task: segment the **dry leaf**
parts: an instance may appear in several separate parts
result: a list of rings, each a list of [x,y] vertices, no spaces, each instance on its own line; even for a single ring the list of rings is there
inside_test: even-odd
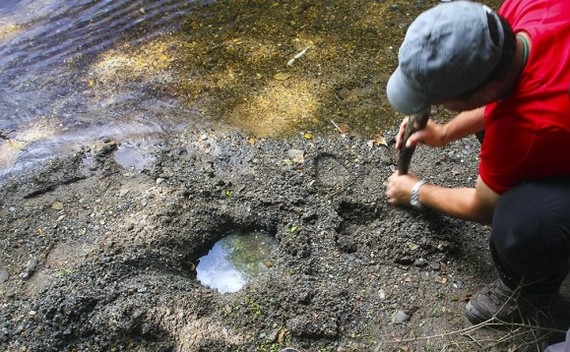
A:
[[[308,132],[304,133],[304,138],[308,140],[312,139],[313,137],[313,136],[311,132]]]
[[[335,121],[331,120],[331,122],[340,133],[345,134],[349,132],[350,132],[350,128],[348,124],[344,123],[336,123]]]
[[[255,144],[256,140],[257,139],[253,136],[251,135],[247,137],[247,142],[251,145]]]
[[[415,250],[419,249],[419,245],[414,243],[410,243],[412,242],[408,243],[408,248],[412,251],[417,251]]]
[[[284,81],[292,77],[292,74],[288,73],[284,73],[280,72],[274,75],[274,79],[281,81]]]
[[[379,134],[375,134],[372,136],[375,143],[379,145],[382,145],[387,147],[388,145],[385,139],[382,134],[378,133]]]
[[[447,279],[446,277],[442,277],[438,275],[437,277],[436,275],[435,281],[438,283],[443,284],[447,283]]]
[[[285,343],[288,332],[289,331],[285,328],[281,328],[283,329],[280,329],[278,334],[277,337],[277,342],[281,344],[283,344]]]
[[[344,134],[345,134],[351,131],[351,129],[349,125],[345,123],[339,123],[338,126],[340,132]]]

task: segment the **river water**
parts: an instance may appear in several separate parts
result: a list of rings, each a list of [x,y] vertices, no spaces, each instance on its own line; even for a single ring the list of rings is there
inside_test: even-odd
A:
[[[143,149],[171,131],[182,129],[195,114],[192,110],[179,104],[175,100],[159,97],[142,84],[131,84],[112,94],[94,94],[90,77],[93,73],[93,66],[100,54],[119,46],[138,46],[175,31],[192,4],[190,0],[0,0],[0,178],[44,162],[58,155],[71,152],[102,138],[111,138],[135,149]]]

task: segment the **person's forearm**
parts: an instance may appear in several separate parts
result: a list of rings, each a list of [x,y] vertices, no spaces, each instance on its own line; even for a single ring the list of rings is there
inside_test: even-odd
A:
[[[477,109],[460,113],[454,118],[444,125],[444,132],[447,142],[450,142],[462,138],[480,131],[484,129],[484,107],[482,107]]]
[[[430,184],[425,184],[419,190],[419,200],[422,205],[432,208],[455,217],[484,224],[489,224],[492,219],[492,210],[487,209],[478,205],[475,199],[476,188],[448,188]]]

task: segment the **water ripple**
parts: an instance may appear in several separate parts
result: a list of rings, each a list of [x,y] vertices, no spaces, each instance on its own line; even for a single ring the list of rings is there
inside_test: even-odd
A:
[[[17,35],[0,42],[0,73],[12,76],[31,69],[35,70],[70,61],[75,58],[93,54],[111,46],[119,40],[130,39],[134,41],[145,40],[174,25],[188,10],[190,1],[147,1],[135,0],[113,1],[109,0],[99,1],[69,1],[63,2],[62,8],[57,8],[48,16],[39,12],[36,17],[29,18],[23,5],[21,12],[10,16],[10,22],[23,29]],[[5,16],[0,16],[4,23],[9,23]]]

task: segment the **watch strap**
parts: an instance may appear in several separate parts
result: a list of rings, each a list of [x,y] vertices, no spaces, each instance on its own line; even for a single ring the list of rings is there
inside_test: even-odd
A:
[[[422,180],[419,180],[421,181],[416,182],[412,188],[410,198],[410,205],[415,208],[418,209],[422,209],[423,207],[419,200],[419,191],[420,187],[424,185],[426,182]]]

